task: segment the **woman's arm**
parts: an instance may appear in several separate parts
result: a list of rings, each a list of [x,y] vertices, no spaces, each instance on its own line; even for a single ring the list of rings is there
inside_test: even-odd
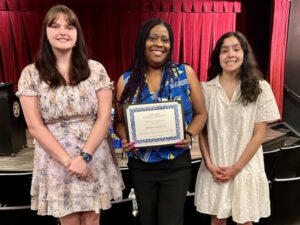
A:
[[[22,108],[28,128],[30,134],[34,137],[41,147],[55,159],[66,167],[68,166],[71,160],[71,157],[58,142],[52,134],[45,125],[40,113],[38,102],[38,97],[34,96],[20,96],[20,100]]]
[[[199,134],[198,139],[199,137],[199,142],[200,150],[202,155],[202,159],[204,160],[205,165],[208,170],[212,175],[213,179],[217,182],[222,180],[223,173],[219,166],[214,165],[211,160],[209,150],[209,146],[208,142],[207,131],[206,127],[202,129],[202,130]]]
[[[189,132],[195,135],[199,133],[203,128],[206,122],[207,118],[207,114],[205,106],[204,101],[203,95],[199,80],[198,79],[196,75],[194,70],[189,66],[185,65],[185,67],[189,84],[190,88],[190,96],[192,104],[193,110],[193,118],[187,129]]]
[[[105,138],[110,125],[111,120],[112,98],[112,90],[110,89],[103,89],[96,92],[97,97],[98,101],[98,109],[97,118],[92,129],[86,142],[82,150],[92,155],[94,154],[94,153],[100,145]]]
[[[114,129],[117,136],[121,139],[122,143],[122,147],[125,152],[130,151],[135,149],[134,144],[135,143],[128,143],[128,141],[126,137],[126,133],[125,128],[123,114],[123,109],[119,102],[120,99],[124,89],[124,83],[123,76],[121,76],[118,81],[117,86],[116,99],[115,112]]]
[[[97,118],[94,124],[87,140],[82,150],[83,151],[91,155],[95,152],[105,138],[110,125],[111,117],[112,97],[112,93],[111,89],[102,89],[96,92],[98,102],[98,109]],[[81,175],[84,179],[88,175],[87,166],[87,162],[83,158],[83,157],[79,155],[72,160],[69,167],[68,166],[68,171],[72,174]]]
[[[267,127],[267,123],[265,122],[258,122],[256,123],[255,124],[253,134],[250,140],[245,149],[238,160],[235,164],[229,167],[221,167],[222,170],[224,175],[224,179],[229,180],[235,177],[244,167],[252,158],[258,150],[259,148],[262,144],[264,140]]]
[[[189,84],[190,88],[190,96],[192,104],[193,110],[193,117],[191,122],[187,128],[186,130],[194,136],[198,134],[202,129],[204,126],[206,122],[207,117],[207,113],[205,107],[204,100],[201,88],[200,83],[194,71],[190,66],[186,65],[185,66],[185,67]],[[188,139],[183,140],[175,145],[177,146],[175,147],[188,147],[191,141],[189,136]]]

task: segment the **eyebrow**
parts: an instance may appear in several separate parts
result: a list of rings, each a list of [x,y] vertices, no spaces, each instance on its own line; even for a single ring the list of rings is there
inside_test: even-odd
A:
[[[232,45],[230,46],[232,47],[238,47],[236,46],[241,47],[241,44],[237,43]],[[227,45],[223,45],[222,44],[221,49],[223,48],[227,48],[231,47]]]
[[[149,35],[152,35],[161,36],[156,33],[151,33],[150,31]],[[160,37],[169,37],[169,35],[166,35],[164,34]]]

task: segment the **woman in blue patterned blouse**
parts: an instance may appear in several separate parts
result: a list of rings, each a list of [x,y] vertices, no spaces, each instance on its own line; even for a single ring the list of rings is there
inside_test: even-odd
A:
[[[191,160],[190,149],[193,136],[198,134],[205,124],[206,118],[206,112],[199,82],[194,71],[190,66],[183,64],[176,64],[172,62],[173,38],[173,33],[169,24],[159,19],[151,19],[144,23],[139,32],[136,43],[135,57],[131,68],[120,77],[117,86],[117,98],[115,128],[117,134],[122,141],[123,150],[128,153],[129,159],[128,166],[130,171],[130,175],[136,195],[141,223],[143,225],[183,225],[184,203],[190,180],[191,169],[190,160]],[[181,100],[183,106],[186,134],[185,138],[177,143],[173,146],[149,148],[141,148],[137,149],[134,144],[126,139],[122,105],[128,103],[148,103],[166,101],[170,100]]]

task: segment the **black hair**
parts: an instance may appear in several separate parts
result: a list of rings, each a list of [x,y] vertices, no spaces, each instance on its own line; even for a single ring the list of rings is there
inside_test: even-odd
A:
[[[125,102],[131,102],[138,90],[137,99],[137,103],[142,101],[141,97],[141,93],[144,88],[146,84],[146,80],[145,75],[147,67],[147,62],[145,56],[145,45],[149,35],[151,29],[158,25],[163,25],[168,31],[169,35],[170,47],[167,58],[164,63],[164,68],[169,74],[174,75],[172,70],[173,66],[172,59],[173,45],[174,41],[173,32],[171,26],[166,22],[159,18],[154,18],[145,22],[141,27],[138,33],[135,48],[135,54],[133,63],[128,71],[132,73],[128,82],[125,86],[124,90],[121,96],[119,103],[122,104]],[[168,78],[167,76],[163,76],[162,84],[164,84]],[[164,86],[161,86],[160,90],[158,95],[162,94]]]
[[[210,80],[214,78],[220,74],[222,76],[222,68],[220,64],[219,56],[220,54],[221,48],[226,38],[233,37],[237,38],[240,43],[242,49],[244,53],[244,58],[239,73],[239,77],[241,81],[241,94],[240,98],[244,106],[250,103],[256,101],[258,97],[261,92],[259,85],[259,80],[262,79],[262,74],[258,67],[254,54],[251,47],[246,38],[242,33],[238,32],[228,32],[221,36],[217,42],[211,56],[211,64],[208,70],[208,79]]]

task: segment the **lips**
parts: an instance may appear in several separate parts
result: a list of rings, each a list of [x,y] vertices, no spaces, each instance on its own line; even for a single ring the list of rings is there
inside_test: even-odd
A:
[[[56,39],[59,41],[69,41],[69,39],[61,38]]]
[[[156,50],[152,50],[151,53],[155,56],[161,56],[164,52],[165,51]]]
[[[229,64],[234,64],[238,62],[236,61],[227,61],[224,63],[231,65]]]

